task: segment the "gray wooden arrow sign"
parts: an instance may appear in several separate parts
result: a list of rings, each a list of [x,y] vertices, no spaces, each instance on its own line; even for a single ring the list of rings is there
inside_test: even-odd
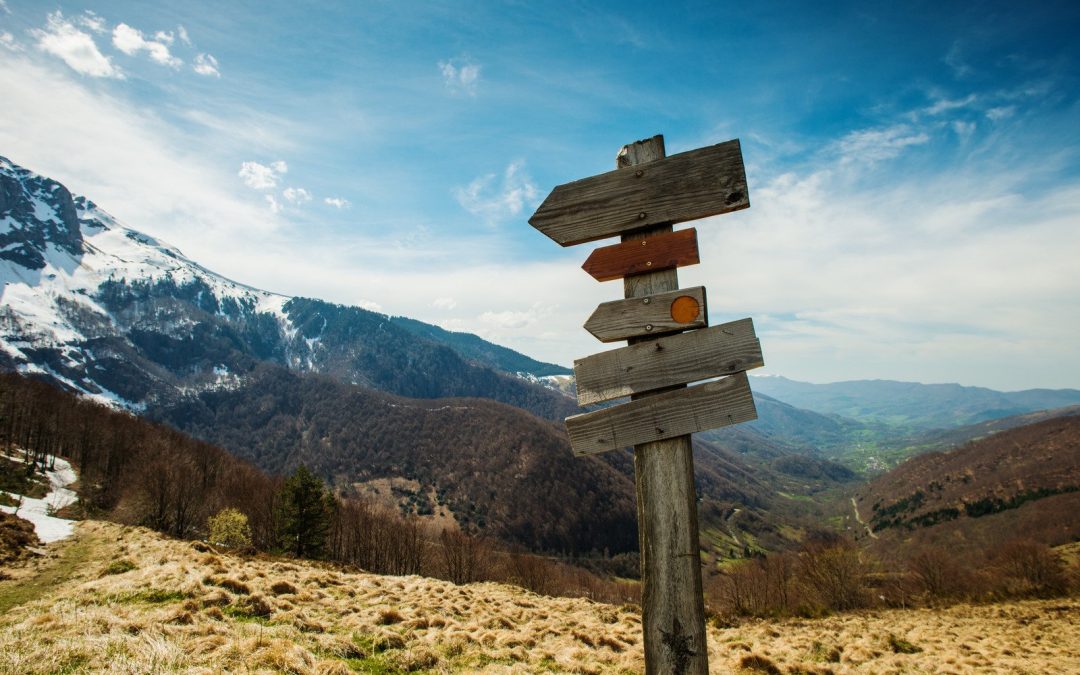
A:
[[[664,337],[578,359],[574,364],[578,403],[582,406],[653,390],[693,382],[763,366],[762,352],[750,318],[712,327]]]
[[[688,221],[747,208],[749,204],[747,185],[740,145],[738,139],[671,156],[634,167],[623,168],[558,186],[552,191],[529,220],[530,224],[563,246],[587,242],[658,224]]]
[[[704,327],[708,325],[705,287],[698,286],[659,294],[606,302],[600,304],[586,322],[583,327],[601,342],[612,342],[640,336],[659,335],[670,332]]]
[[[593,454],[681,436],[757,419],[756,410],[746,373],[740,372],[727,378],[642,398],[618,406],[566,418],[566,425],[574,454]]]

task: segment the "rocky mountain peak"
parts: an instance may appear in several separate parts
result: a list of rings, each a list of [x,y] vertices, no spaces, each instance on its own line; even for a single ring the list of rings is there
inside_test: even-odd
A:
[[[17,166],[4,157],[0,157],[0,258],[14,262],[30,270],[39,270],[45,267],[49,243],[73,256],[82,255],[83,242],[78,209],[74,198],[68,189],[54,180],[40,176]]]

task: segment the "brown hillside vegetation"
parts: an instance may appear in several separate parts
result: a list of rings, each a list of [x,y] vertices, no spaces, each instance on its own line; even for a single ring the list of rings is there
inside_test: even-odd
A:
[[[464,585],[414,576],[380,576],[294,560],[237,557],[135,528],[87,520],[78,526],[76,538],[50,548],[49,556],[5,570],[13,577],[0,583],[0,673],[103,672],[282,672],[322,674],[358,672],[501,673],[634,673],[643,671],[639,616],[635,607],[606,605],[587,600],[542,597],[514,587],[490,583]],[[1068,673],[1080,670],[1080,600],[1070,599],[977,606],[958,605],[945,610],[884,610],[857,612],[813,620],[752,621],[729,629],[710,626],[708,636],[712,672],[755,673]],[[35,580],[48,576],[52,583],[34,585]]]
[[[984,548],[1022,535],[1052,546],[1080,539],[1080,519],[1075,517],[1080,507],[1080,416],[1052,419],[994,434],[945,453],[933,453],[913,458],[861,489],[856,501],[860,515],[881,538],[934,538],[943,544],[965,548]],[[927,528],[936,531],[935,536],[928,535]]]
[[[152,410],[152,416],[225,448],[272,473],[288,472],[302,462],[339,489],[356,488],[362,497],[391,492],[385,485],[398,484],[397,502],[405,513],[425,517],[452,518],[463,530],[526,546],[532,550],[562,553],[627,552],[637,549],[632,458],[628,452],[614,452],[595,457],[573,457],[563,427],[507,405],[484,399],[408,399],[319,377],[300,377],[280,369],[260,369],[250,382],[234,389],[203,392],[175,406]],[[702,521],[704,529],[725,529],[710,514],[744,510],[738,525],[750,526],[762,549],[775,549],[790,544],[779,523],[802,525],[798,511],[776,492],[814,493],[842,482],[849,477],[806,476],[808,468],[820,474],[822,461],[790,456],[787,465],[774,468],[771,461],[756,461],[714,442],[699,441],[696,454],[697,484],[703,500]],[[718,555],[728,551],[730,542],[715,541]]]

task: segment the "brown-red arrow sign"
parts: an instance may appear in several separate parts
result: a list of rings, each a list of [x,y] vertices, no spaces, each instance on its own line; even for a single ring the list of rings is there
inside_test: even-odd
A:
[[[595,249],[581,267],[598,281],[607,281],[632,275],[692,265],[700,262],[695,227],[684,230],[661,234],[643,239],[634,240]]]
[[[557,186],[548,196],[530,219],[530,224],[563,246],[579,244],[662,223],[678,223],[746,208],[749,204],[745,171],[738,139],[644,163]]]

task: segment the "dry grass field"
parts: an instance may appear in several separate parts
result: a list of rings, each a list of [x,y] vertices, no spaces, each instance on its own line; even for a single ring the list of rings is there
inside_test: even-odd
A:
[[[639,617],[635,608],[610,606],[585,600],[541,597],[510,586],[488,583],[463,586],[420,577],[390,577],[343,571],[317,564],[243,557],[197,549],[202,545],[167,539],[146,530],[93,521],[79,523],[75,538],[50,546],[48,555],[4,569],[0,586],[0,673],[288,672],[293,673],[405,672],[516,673],[635,673],[643,671]],[[709,628],[710,661],[714,673],[1080,673],[1080,601],[1072,599],[977,606],[962,605],[940,610],[878,610],[807,620],[754,621],[730,628]]]

